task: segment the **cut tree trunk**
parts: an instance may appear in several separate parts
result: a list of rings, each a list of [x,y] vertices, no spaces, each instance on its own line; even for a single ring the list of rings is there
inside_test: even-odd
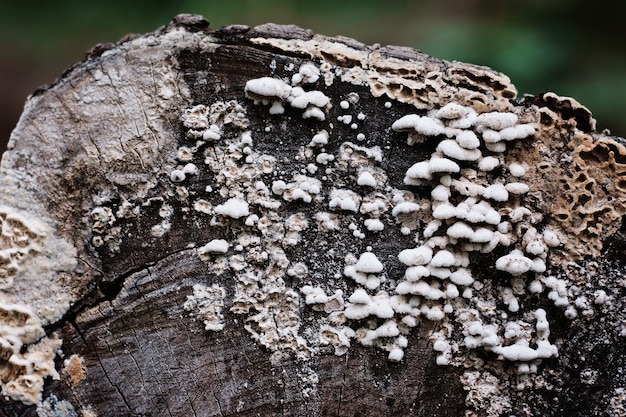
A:
[[[626,144],[624,139],[596,132],[592,114],[575,100],[550,93],[518,99],[509,78],[486,67],[438,60],[410,48],[367,46],[348,38],[327,38],[293,26],[228,27],[213,31],[199,16],[181,15],[153,34],[127,37],[115,45],[99,45],[54,83],[33,93],[2,157],[0,193],[0,375],[2,416],[461,416],[625,416],[625,388]]]

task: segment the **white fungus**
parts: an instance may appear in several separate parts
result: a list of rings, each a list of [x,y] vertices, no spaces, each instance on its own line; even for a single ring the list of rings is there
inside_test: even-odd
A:
[[[470,130],[463,130],[456,135],[456,140],[459,145],[464,148],[470,150],[477,149],[480,145],[480,141],[474,132]]]
[[[437,157],[432,157],[428,163],[430,173],[459,173],[460,169],[459,165],[455,162],[447,158]],[[407,176],[409,175],[409,171],[407,171]]]
[[[175,169],[170,172],[170,178],[172,182],[182,182],[184,181],[186,177],[184,172],[182,171],[184,170]]]
[[[371,173],[367,171],[363,171],[359,176],[357,180],[357,184],[362,186],[366,186],[374,188],[378,185],[377,184],[376,180],[374,177]]]
[[[518,117],[514,113],[502,112],[490,112],[478,115],[475,123],[479,130],[482,128],[486,128],[496,130],[501,130],[505,128],[514,126],[518,122]]]
[[[402,250],[398,256],[399,261],[404,264],[410,266],[424,265],[429,263],[432,258],[433,254],[432,249],[427,246],[423,245],[412,249],[406,249]]]
[[[218,214],[231,217],[236,219],[247,216],[250,214],[248,205],[247,201],[236,198],[231,198],[224,203],[215,207],[214,211]]]
[[[528,185],[518,182],[516,182],[506,183],[505,188],[509,193],[518,195],[528,193],[529,189]]]
[[[321,147],[327,145],[329,137],[329,133],[325,130],[323,130],[314,135],[310,143],[309,144],[310,147]]]
[[[485,188],[482,194],[484,198],[502,202],[507,201],[509,197],[509,193],[504,185],[500,184],[491,184]]]
[[[508,165],[509,172],[512,176],[519,177],[523,177],[526,173],[526,169],[521,165],[517,163],[512,163]]]
[[[317,108],[321,108],[326,106],[330,104],[330,100],[325,94],[320,91],[314,90],[315,91],[301,92],[296,96],[291,98],[289,102],[292,107],[301,109],[305,109],[308,107],[313,106]]]
[[[283,81],[279,79],[268,77],[262,77],[260,78],[247,81],[244,90],[247,96],[254,98],[254,96],[275,97],[282,99],[286,99],[291,94],[292,87],[287,84]]]
[[[508,272],[512,275],[517,276],[525,273],[531,270],[533,266],[533,260],[526,258],[520,250],[515,249],[507,255],[503,256],[496,260],[496,269]]]
[[[480,150],[475,148],[468,149],[461,146],[456,140],[447,139],[440,142],[437,147],[436,150],[449,157],[460,161],[475,161],[480,159],[482,155]]]
[[[399,119],[392,124],[392,129],[396,131],[408,131],[412,130],[423,135],[430,136],[435,136],[445,134],[445,128],[442,122],[438,119],[413,114],[409,114]]]
[[[214,239],[209,242],[205,245],[199,248],[198,249],[198,253],[218,253],[222,254],[227,252],[229,247],[228,241],[221,239]]]
[[[455,265],[456,262],[455,255],[449,251],[445,250],[439,250],[433,257],[430,262],[430,265],[434,267],[449,267]]]
[[[383,230],[384,230],[384,223],[382,222],[378,219],[365,219],[364,224],[369,231],[375,232],[379,232]]]
[[[405,184],[407,178],[416,179],[432,179],[432,173],[431,173],[429,161],[421,161],[414,164],[406,171],[405,178]]]
[[[310,63],[306,63],[299,68],[299,72],[293,75],[291,81],[293,85],[297,85],[303,83],[316,83],[320,76],[320,70],[314,64]]]
[[[488,156],[484,157],[479,161],[478,168],[482,171],[488,172],[493,170],[497,167],[498,167],[500,163],[498,158],[493,156]]]
[[[366,253],[361,254],[357,263],[355,266],[355,269],[360,272],[371,273],[378,273],[383,271],[383,265],[373,253],[369,252],[364,252]]]

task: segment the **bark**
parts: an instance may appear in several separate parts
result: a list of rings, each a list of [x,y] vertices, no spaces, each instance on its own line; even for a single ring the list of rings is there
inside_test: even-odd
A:
[[[624,270],[626,262],[626,141],[597,131],[591,113],[575,100],[550,93],[518,99],[509,78],[486,67],[437,60],[410,48],[369,46],[347,38],[327,38],[293,26],[228,27],[213,31],[201,17],[182,15],[153,34],[127,37],[115,45],[99,45],[55,82],[31,95],[1,162],[0,372],[2,416],[270,416],[274,415],[557,416],[625,416],[625,345]],[[432,253],[419,261],[415,247]],[[465,224],[471,235],[455,234]]]

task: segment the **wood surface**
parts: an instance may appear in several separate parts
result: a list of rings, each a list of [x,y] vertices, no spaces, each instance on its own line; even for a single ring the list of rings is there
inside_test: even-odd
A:
[[[35,246],[15,258],[16,268],[1,264],[6,282],[0,290],[4,342],[10,334],[24,335],[12,313],[28,308],[29,324],[44,331],[0,357],[0,416],[625,416],[626,140],[595,130],[595,122],[586,108],[574,100],[551,93],[518,98],[508,77],[478,65],[441,61],[409,48],[364,45],[349,38],[329,38],[293,26],[235,26],[214,30],[200,16],[178,15],[170,24],[149,35],[130,35],[115,45],[98,45],[53,84],[32,93],[1,162],[0,215],[6,225],[18,214],[25,229],[29,224],[48,232],[24,232]],[[474,299],[450,300],[459,312],[465,304],[490,304],[486,314],[502,334],[507,320],[536,324],[531,312],[543,309],[548,314],[549,340],[559,355],[536,362],[536,372],[521,376],[515,372],[523,361],[507,361],[489,349],[469,349],[464,344],[463,326],[452,313],[437,321],[422,317],[403,331],[408,342],[401,361],[388,360],[393,339],[378,340],[378,346],[364,346],[355,339],[344,350],[323,343],[319,329],[338,319],[320,305],[306,304],[303,285],[323,288],[328,296],[341,289],[344,304],[360,285],[344,274],[348,259],[371,250],[385,266],[379,288],[366,290],[373,296],[381,289],[392,295],[407,266],[397,260],[401,250],[422,244],[432,213],[393,215],[394,196],[429,205],[433,187],[404,184],[405,172],[417,162],[427,160],[445,137],[421,135],[417,144],[408,144],[407,133],[390,126],[406,114],[424,115],[455,102],[479,113],[508,112],[535,129],[532,137],[510,142],[505,152],[494,153],[503,164],[485,178],[496,182],[513,181],[507,170],[512,162],[525,166],[526,194],[494,205],[506,219],[513,207],[527,207],[533,214],[517,230],[554,230],[558,242],[545,257],[545,273],[529,272],[519,278],[524,286],[534,281],[544,283],[538,294],[523,289],[515,294],[520,306],[519,312],[507,308],[501,297],[512,276],[494,266],[512,248],[501,245],[490,253],[470,252]],[[246,82],[266,76],[293,84],[292,77],[307,62],[320,70],[319,80],[300,84],[305,91],[318,90],[332,103],[321,108],[326,120],[303,118],[303,110],[284,103],[284,114],[269,114],[268,107],[245,93]],[[333,189],[352,190],[361,200],[377,195],[385,204],[380,213],[335,209],[330,203]],[[220,126],[220,140],[201,139],[184,114],[202,104],[209,109],[209,122]],[[30,389],[35,397],[12,397],[4,387],[29,372],[44,379],[43,390]],[[438,366],[433,344],[442,331],[456,344],[448,365]],[[53,353],[52,370],[15,366],[18,357],[42,364],[29,353],[46,348]],[[304,186],[296,180],[297,174],[317,179],[322,187],[309,201],[288,194]],[[228,199],[246,200],[253,219],[217,213]],[[386,321],[376,317],[344,321],[335,327],[376,328]],[[364,169],[377,175],[379,188],[373,191],[357,181]],[[336,231],[324,230],[316,214],[329,213],[338,218]],[[215,239],[227,241],[228,252],[202,252],[202,247]],[[199,315],[199,287],[211,292],[208,314]],[[199,171],[173,182],[173,171],[193,162]],[[324,149],[309,146],[312,138],[323,129],[330,134]],[[281,194],[270,191],[277,180],[300,185]],[[378,218],[385,227],[378,233],[363,226],[367,218]],[[563,281],[564,294],[551,294],[549,277]],[[1,241],[6,253],[16,253],[16,238]],[[333,155],[333,161],[320,162],[319,153]],[[208,320],[222,330],[206,330]],[[337,119],[352,115],[350,124]],[[306,274],[292,268],[306,265]]]

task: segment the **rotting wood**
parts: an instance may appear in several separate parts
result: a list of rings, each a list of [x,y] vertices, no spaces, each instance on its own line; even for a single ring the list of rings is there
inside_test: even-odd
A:
[[[127,37],[116,45],[98,46],[53,84],[32,94],[2,160],[0,193],[2,229],[0,275],[2,416],[198,415],[412,415],[425,416],[624,415],[626,311],[624,307],[626,148],[624,139],[596,132],[592,114],[575,100],[551,94],[518,99],[509,78],[482,66],[440,61],[409,48],[367,46],[348,38],[327,38],[293,26],[227,27],[213,32],[199,16],[181,15],[153,34]]]

